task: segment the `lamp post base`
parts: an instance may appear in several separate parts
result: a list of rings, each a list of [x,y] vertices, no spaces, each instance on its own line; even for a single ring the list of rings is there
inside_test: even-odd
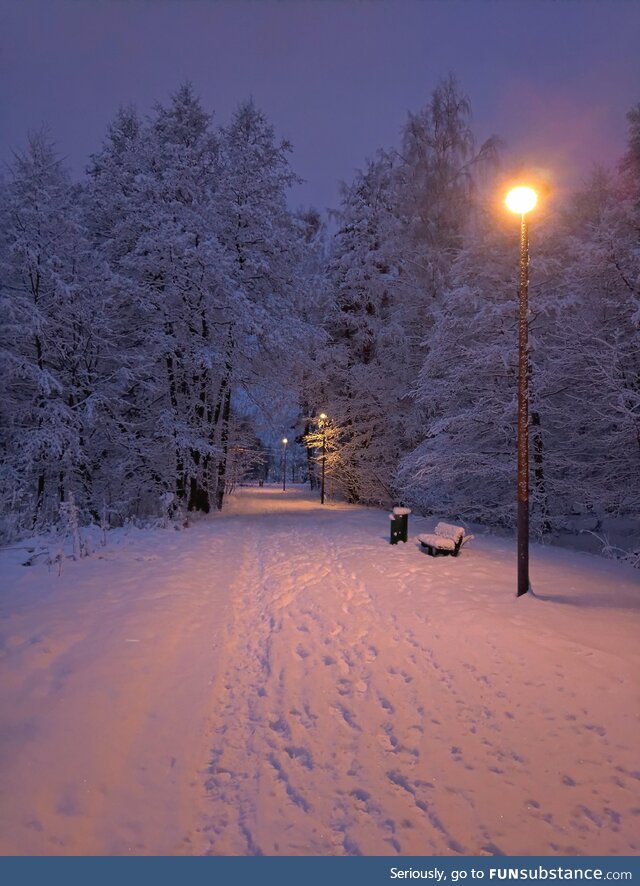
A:
[[[518,538],[517,542],[518,562],[518,579],[517,598],[529,592],[529,512],[528,501],[518,501]]]

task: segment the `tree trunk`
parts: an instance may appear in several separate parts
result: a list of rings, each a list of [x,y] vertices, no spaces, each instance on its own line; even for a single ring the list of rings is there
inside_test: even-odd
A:
[[[200,451],[191,449],[190,453],[192,464],[195,469],[194,474],[189,479],[189,498],[188,509],[209,513],[210,509],[210,503],[208,481],[208,454],[203,457]],[[209,382],[209,373],[205,370],[200,376],[194,376],[193,381],[194,390],[198,388],[198,402],[195,408],[196,419],[199,425],[199,430],[203,437],[206,436],[205,421],[210,425],[210,409],[207,409],[207,390]],[[207,330],[203,320],[203,329]]]
[[[36,501],[32,525],[32,529],[36,528],[39,516],[43,505],[45,485],[45,475],[43,470],[38,476],[37,484]]]
[[[221,380],[219,393],[214,412],[212,426],[213,431],[212,439],[220,442],[221,452],[218,457],[216,470],[209,468],[212,478],[215,476],[215,503],[217,510],[221,510],[224,497],[227,467],[227,456],[229,441],[229,427],[234,346],[233,327],[230,326],[226,346],[225,372]],[[219,435],[215,432],[221,422],[221,431]]]
[[[223,502],[225,491],[229,437],[229,429],[231,394],[231,390],[228,385],[224,398],[224,404],[222,412],[222,424],[221,441],[222,453],[218,463],[216,498],[216,506],[218,510],[222,509]]]
[[[184,460],[180,448],[174,434],[175,444],[176,466],[176,497],[181,504],[186,496],[186,484]],[[166,364],[169,387],[170,402],[175,415],[177,416],[178,412],[178,408],[177,391],[173,359],[170,353],[166,355]]]
[[[316,466],[313,448],[310,446],[306,446],[306,454],[308,475],[310,487],[310,491],[314,491],[317,487],[317,479],[315,471]],[[311,432],[311,424],[308,420],[305,424],[304,434],[303,437],[307,437]]]
[[[210,509],[210,502],[208,489],[206,483],[206,467],[205,459],[202,459],[203,467],[203,472],[199,471],[198,468],[201,462],[201,453],[195,450],[191,450],[191,457],[196,470],[189,478],[189,493],[188,510],[209,513]]]

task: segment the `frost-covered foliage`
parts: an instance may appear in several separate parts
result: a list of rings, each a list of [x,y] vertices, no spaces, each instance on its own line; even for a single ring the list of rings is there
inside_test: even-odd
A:
[[[640,177],[630,151],[619,170],[611,175],[600,171],[564,211],[532,223],[532,252],[530,307],[531,358],[530,475],[534,524],[540,533],[564,529],[582,515],[590,516],[592,530],[608,518],[640,517]],[[428,339],[428,351],[416,387],[416,400],[428,410],[427,434],[419,446],[403,460],[397,478],[408,499],[429,511],[446,510],[468,519],[503,525],[514,525],[515,441],[517,351],[514,267],[517,235],[505,229],[505,224],[486,219],[481,233],[471,234],[453,263],[451,284],[445,289]]]
[[[1,204],[0,282],[0,304],[2,335],[1,361],[2,457],[0,480],[3,492],[2,509],[7,516],[9,530],[40,528],[59,516],[59,505],[73,488],[87,508],[92,501],[97,474],[101,472],[101,458],[95,435],[109,424],[104,405],[109,395],[104,350],[106,323],[102,291],[106,279],[100,261],[96,261],[82,219],[80,189],[72,184],[50,145],[41,134],[32,138],[26,152],[16,160],[13,179],[3,188]]]
[[[304,290],[306,251],[304,232],[286,205],[286,191],[295,178],[289,167],[289,144],[278,141],[263,114],[250,102],[240,105],[228,126],[215,129],[189,84],[180,88],[167,107],[158,105],[148,121],[140,121],[134,109],[121,109],[112,122],[101,150],[92,157],[85,182],[73,185],[46,137],[34,137],[1,192],[0,288],[2,319],[2,516],[5,534],[43,528],[59,519],[61,505],[73,492],[81,521],[115,521],[164,513],[170,496],[175,511],[221,508],[232,462],[234,479],[252,463],[237,457],[247,432],[233,399],[242,390],[256,400],[291,390],[303,366],[308,330],[298,303]]]
[[[470,128],[470,107],[453,78],[448,78],[434,92],[425,109],[408,117],[399,151],[379,152],[343,191],[342,206],[336,215],[339,227],[333,243],[328,275],[336,303],[326,324],[333,342],[318,380],[318,400],[342,432],[340,449],[345,483],[342,490],[351,501],[385,502],[394,496],[395,476],[399,460],[421,442],[424,426],[423,408],[410,396],[428,347],[424,336],[432,326],[440,295],[449,277],[451,265],[475,201],[480,176],[494,158],[497,144],[493,138],[477,149]]]
[[[325,467],[332,492],[355,502],[402,502],[424,512],[511,528],[515,517],[518,226],[496,199],[506,175],[500,168],[496,137],[477,147],[471,129],[471,105],[452,76],[438,86],[423,109],[409,115],[397,150],[379,151],[343,190],[333,236],[316,210],[289,210],[286,191],[296,180],[289,165],[290,150],[251,101],[241,105],[226,126],[215,127],[188,84],[144,121],[130,107],[118,111],[83,183],[73,184],[46,138],[35,136],[0,189],[1,455],[0,466],[2,533],[11,535],[44,529],[59,520],[73,494],[77,525],[120,523],[134,516],[185,519],[185,512],[221,508],[225,494],[246,476],[263,477],[275,463],[269,447],[286,433],[293,443],[306,445],[307,471],[313,488],[319,473],[318,414],[325,412]],[[613,522],[640,520],[640,105],[629,112],[629,148],[615,171],[601,171],[563,207],[546,200],[531,218],[530,353],[530,464],[532,525],[540,535],[578,525],[605,539]]]
[[[476,151],[469,126],[470,107],[451,78],[436,90],[425,110],[409,117],[398,152],[380,152],[344,191],[328,269],[334,305],[325,325],[332,339],[316,383],[316,399],[339,430],[332,455],[347,498],[372,502],[402,500],[425,512],[510,527],[515,521],[518,227],[495,199],[506,176],[496,162],[497,141],[492,139]],[[595,173],[592,181],[566,206],[543,205],[531,219],[530,352],[530,477],[533,527],[542,534],[576,525],[598,531],[610,520],[640,518],[640,110],[630,111],[629,150],[616,171]]]

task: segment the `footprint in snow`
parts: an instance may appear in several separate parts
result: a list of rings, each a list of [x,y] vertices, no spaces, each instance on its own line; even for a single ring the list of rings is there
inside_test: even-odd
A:
[[[383,696],[380,695],[378,696],[381,707],[390,714],[395,713],[395,709],[391,703]]]
[[[353,713],[346,707],[338,704],[332,708],[350,728],[361,732],[360,728],[355,720]]]
[[[393,734],[380,733],[377,737],[378,742],[384,751],[391,752],[395,752],[397,749],[397,740]]]

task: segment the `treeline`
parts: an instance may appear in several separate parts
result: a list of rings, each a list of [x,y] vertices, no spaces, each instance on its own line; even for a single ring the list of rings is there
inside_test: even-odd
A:
[[[518,222],[500,202],[506,180],[520,171],[505,167],[498,138],[477,146],[471,127],[471,106],[453,77],[437,86],[425,108],[407,118],[398,147],[378,152],[343,190],[332,237],[317,211],[290,211],[286,191],[296,179],[289,165],[290,150],[251,102],[241,106],[227,126],[215,127],[188,85],[144,121],[131,108],[119,111],[81,183],[73,183],[45,137],[34,137],[0,190],[0,306],[2,325],[2,518],[4,535],[37,531],[55,523],[72,492],[83,521],[120,522],[128,518],[220,508],[231,483],[253,468],[261,447],[252,415],[297,402],[298,428],[273,428],[272,440],[307,437],[311,481],[320,438],[313,418],[323,411],[330,417],[324,431],[332,487],[351,501],[407,504],[422,511],[507,528],[515,522]],[[565,528],[574,517],[588,515],[595,530],[605,519],[640,520],[640,105],[630,111],[628,149],[614,171],[597,170],[581,191],[561,204],[551,192],[531,217],[531,449],[532,525],[541,535]]]
[[[336,303],[325,327],[332,344],[317,354],[314,397],[332,419],[331,469],[351,501],[386,502],[393,499],[430,513],[505,527],[515,526],[518,241],[519,221],[502,204],[506,181],[521,170],[505,168],[496,138],[477,146],[472,133],[470,105],[452,77],[436,88],[426,108],[408,117],[398,148],[379,152],[343,191],[326,283]],[[531,215],[530,322],[531,352],[531,487],[534,529],[543,534],[581,524],[599,531],[604,519],[632,520],[640,533],[640,106],[630,111],[628,150],[612,172],[597,170],[583,189],[561,205],[551,192]]]
[[[301,309],[311,233],[306,220],[289,212],[285,192],[296,179],[289,166],[289,144],[277,140],[269,123],[251,102],[241,105],[228,126],[215,128],[188,84],[144,122],[132,108],[119,111],[80,185],[73,183],[50,143],[41,135],[33,137],[0,191],[0,283],[2,334],[2,468],[2,516],[4,535],[43,530],[56,522],[71,493],[82,520],[119,525],[124,519],[221,507],[230,476],[237,478],[255,459],[260,444],[245,413],[249,402],[265,402],[291,389],[309,331]]]

